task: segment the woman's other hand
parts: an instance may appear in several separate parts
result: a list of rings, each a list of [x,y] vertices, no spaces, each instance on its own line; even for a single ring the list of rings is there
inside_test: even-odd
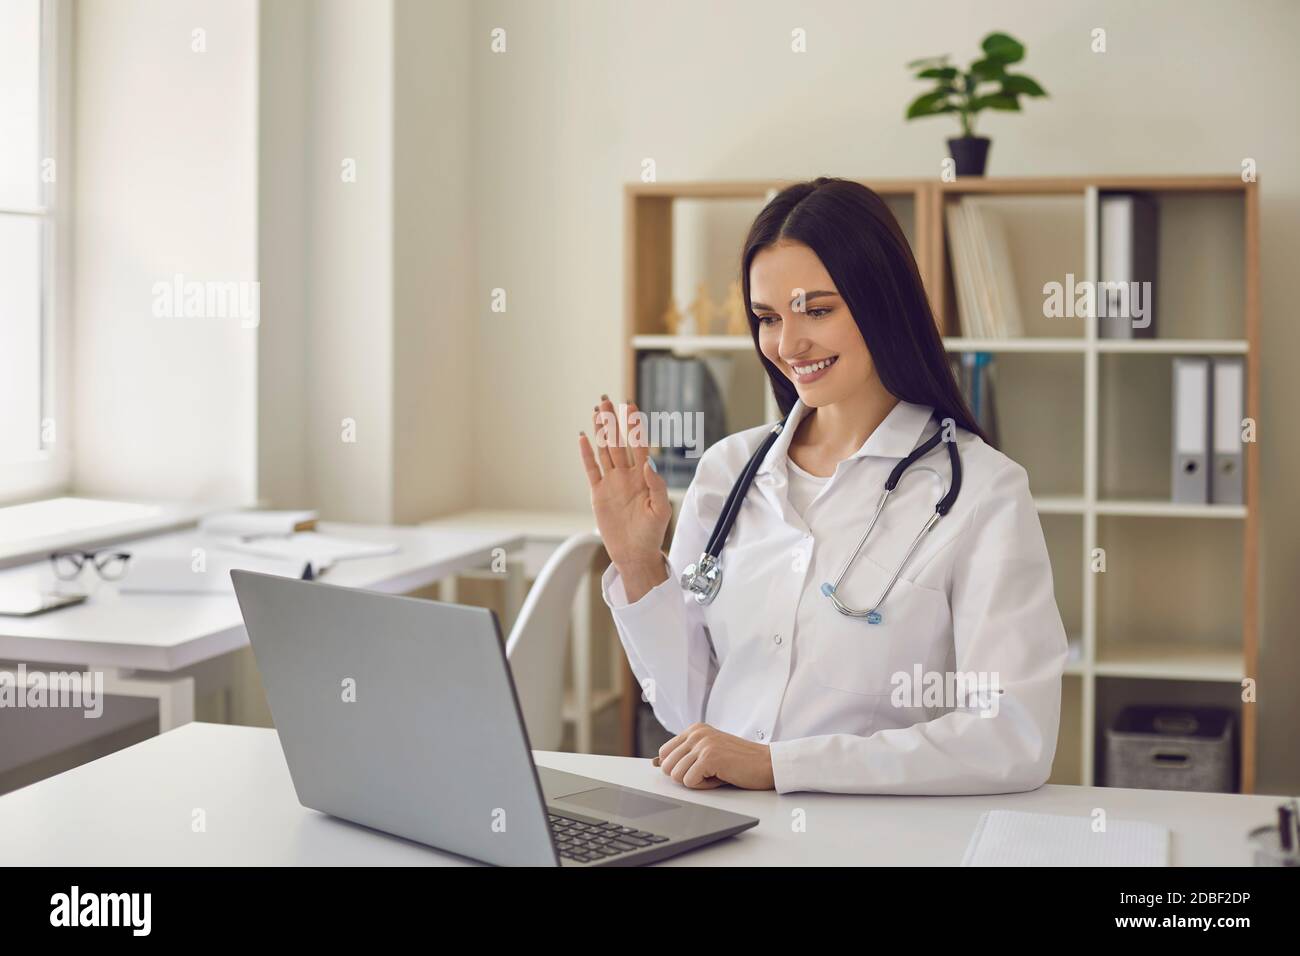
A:
[[[662,771],[689,789],[712,789],[727,783],[743,789],[760,790],[774,790],[774,774],[769,747],[721,731],[705,723],[695,723],[664,744],[654,762]]]

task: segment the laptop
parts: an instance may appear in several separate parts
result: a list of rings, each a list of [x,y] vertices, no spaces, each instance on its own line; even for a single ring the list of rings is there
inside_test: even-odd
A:
[[[496,618],[490,610],[384,594],[234,569],[231,576],[297,797],[308,808],[479,861],[501,865],[552,866],[638,865],[669,857],[756,826],[758,819],[535,765]]]

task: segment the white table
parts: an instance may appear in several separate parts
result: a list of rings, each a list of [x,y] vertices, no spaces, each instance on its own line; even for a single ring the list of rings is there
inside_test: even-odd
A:
[[[276,733],[265,729],[193,723],[0,798],[0,844],[7,864],[77,866],[262,865],[459,865],[465,861],[303,808],[298,804]],[[743,834],[664,862],[679,865],[958,865],[980,813],[995,808],[1087,816],[1099,806],[1112,818],[1156,822],[1172,828],[1171,861],[1176,865],[1249,865],[1246,832],[1275,818],[1276,797],[1057,786],[1047,786],[1031,793],[967,797],[893,797],[682,789],[643,759],[539,752],[534,757],[542,765],[755,816],[761,824]],[[796,832],[790,823],[797,808],[806,814],[806,832]],[[202,810],[206,830],[194,832],[195,810]]]
[[[111,582],[94,583],[94,570],[86,569],[82,581],[95,587],[93,598],[82,604],[27,618],[0,617],[0,660],[72,665],[103,670],[105,693],[158,699],[161,731],[193,720],[195,681],[189,676],[175,676],[175,672],[245,646],[247,639],[235,594],[121,594]],[[500,554],[519,548],[523,539],[516,533],[321,523],[321,533],[367,541],[397,543],[398,551],[390,555],[339,562],[322,577],[326,583],[403,594],[423,588],[463,571],[488,564]],[[193,530],[132,541],[123,545],[127,552],[144,548],[188,553],[194,547],[211,547],[212,542]],[[47,560],[0,571],[0,586],[53,581]],[[249,559],[248,567],[256,567],[256,559]]]

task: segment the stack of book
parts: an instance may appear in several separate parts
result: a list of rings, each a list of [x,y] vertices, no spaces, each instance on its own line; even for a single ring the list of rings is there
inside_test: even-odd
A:
[[[961,335],[974,338],[1012,338],[1022,336],[1024,331],[1005,225],[996,207],[996,200],[986,197],[965,197],[947,207],[948,232]]]

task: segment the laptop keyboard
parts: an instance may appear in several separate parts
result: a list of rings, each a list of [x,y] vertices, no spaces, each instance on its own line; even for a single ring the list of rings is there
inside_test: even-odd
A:
[[[591,823],[549,812],[549,821],[557,849],[561,857],[580,862],[597,862],[668,841],[668,837],[634,829],[611,822]]]

